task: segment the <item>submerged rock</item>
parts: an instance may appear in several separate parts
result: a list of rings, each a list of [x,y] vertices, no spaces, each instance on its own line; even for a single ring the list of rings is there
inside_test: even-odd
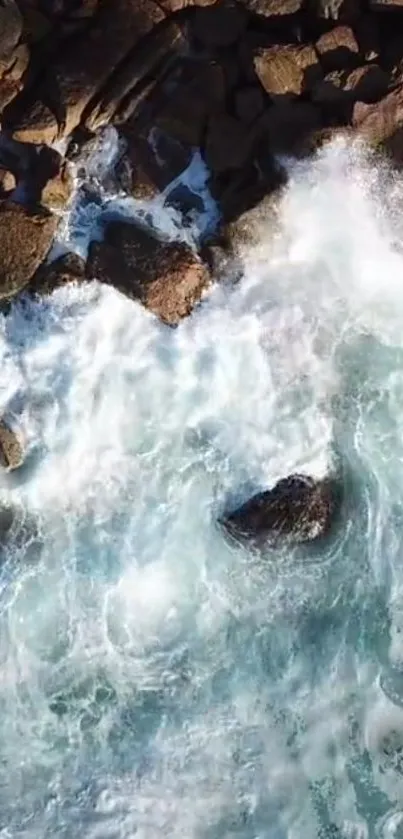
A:
[[[273,489],[262,492],[254,496],[239,508],[224,518],[220,522],[230,534],[242,540],[247,540],[258,544],[271,543],[284,539],[296,543],[311,542],[323,537],[329,532],[337,506],[338,488],[336,482],[329,478],[318,480],[305,476],[293,475],[278,482]]]
[[[22,442],[18,434],[10,428],[8,424],[4,420],[0,420],[0,465],[10,471],[16,469],[22,465],[24,457]]]

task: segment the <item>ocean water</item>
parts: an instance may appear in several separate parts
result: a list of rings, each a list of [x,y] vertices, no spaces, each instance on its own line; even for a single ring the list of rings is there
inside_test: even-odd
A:
[[[402,233],[403,183],[357,148],[335,143],[310,162],[290,164],[290,180],[276,219],[263,217],[257,245],[245,252],[243,280],[214,287],[191,317],[172,331],[134,303],[96,283],[60,289],[44,301],[20,301],[0,323],[0,406],[24,432],[28,458],[21,472],[0,477],[0,502],[17,510],[13,530],[2,540],[0,574],[0,839],[390,839],[403,836],[403,264]],[[269,551],[262,556],[227,542],[216,522],[222,511],[294,471],[320,476],[339,468],[345,496],[341,519],[324,548]],[[84,245],[89,216],[76,208],[62,235]],[[153,221],[166,229],[167,217],[162,202],[152,208]],[[197,219],[185,236],[197,236]]]

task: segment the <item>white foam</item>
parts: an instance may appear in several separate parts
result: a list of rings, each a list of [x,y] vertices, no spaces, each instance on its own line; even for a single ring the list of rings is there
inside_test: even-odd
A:
[[[135,303],[96,283],[60,289],[42,303],[20,302],[0,321],[1,407],[17,418],[27,441],[27,468],[19,475],[1,477],[1,498],[21,506],[37,523],[39,538],[28,552],[8,546],[0,590],[0,812],[12,838],[81,837],[88,839],[233,838],[242,839],[315,838],[331,823],[341,836],[399,835],[401,777],[396,761],[383,766],[378,748],[384,725],[401,726],[401,711],[383,696],[378,677],[388,656],[387,603],[397,604],[402,582],[398,506],[402,501],[400,382],[403,341],[403,260],[395,245],[400,222],[396,214],[402,187],[383,192],[386,174],[373,170],[361,152],[336,143],[311,164],[294,165],[276,229],[263,230],[260,246],[245,255],[245,276],[239,285],[214,287],[202,306],[176,330],[167,329]],[[296,470],[320,476],[333,467],[335,443],[354,474],[348,525],[330,553],[304,559],[277,551],[263,560],[226,543],[215,522],[224,507]]]

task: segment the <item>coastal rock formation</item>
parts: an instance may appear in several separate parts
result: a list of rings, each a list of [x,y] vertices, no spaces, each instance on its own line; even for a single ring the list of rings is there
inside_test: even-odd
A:
[[[104,242],[91,242],[86,269],[87,276],[112,285],[124,294],[140,302],[167,324],[173,326],[190,313],[210,283],[210,276],[206,267],[189,247],[181,242],[166,242],[159,239],[150,231],[127,222],[112,222],[106,227]]]
[[[327,535],[330,529],[336,509],[336,485],[332,479],[318,480],[298,475],[293,475],[278,482],[273,489],[262,492],[254,496],[239,508],[225,517],[221,522],[230,535],[257,545],[272,544],[281,539],[285,539],[295,544],[314,541]]]

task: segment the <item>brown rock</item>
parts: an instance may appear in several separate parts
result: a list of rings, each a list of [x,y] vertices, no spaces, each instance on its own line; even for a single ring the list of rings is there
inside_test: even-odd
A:
[[[403,5],[403,0],[370,0],[370,8],[375,11],[389,11],[398,10],[402,9]]]
[[[189,146],[185,146],[174,139],[154,129],[150,135],[148,131],[144,134],[138,130],[138,126],[130,123],[121,127],[122,134],[127,143],[127,148],[116,170],[117,181],[122,187],[136,198],[142,199],[150,198],[167,187],[189,164],[192,156],[192,151]]]
[[[234,109],[236,117],[247,124],[252,123],[263,111],[265,107],[265,97],[261,88],[256,85],[248,85],[240,88],[235,92],[234,101]]]
[[[44,143],[50,145],[55,142],[58,136],[58,124],[55,116],[45,104],[37,100],[27,108],[12,130],[12,137],[17,141],[24,143],[40,144]]]
[[[153,0],[115,0],[115,3],[102,3],[89,28],[69,41],[59,58],[52,62],[49,67],[43,83],[47,100],[52,103],[52,108],[58,123],[58,135],[63,136],[69,135],[78,126],[85,111],[118,66],[153,28],[164,19],[165,15],[160,6]],[[22,129],[31,128],[31,138],[40,135],[40,142],[44,142],[45,138],[41,129],[50,127],[46,107],[39,101],[34,101],[30,107],[24,110],[22,125],[18,119],[13,122],[14,136],[22,138]],[[55,138],[54,133],[50,140],[48,129],[46,140],[52,142]]]
[[[292,15],[303,9],[303,0],[242,0],[243,4],[249,12],[260,15],[264,17],[276,17]]]
[[[191,146],[199,146],[202,142],[208,119],[211,115],[219,113],[225,108],[226,82],[224,71],[218,62],[211,61],[209,62],[198,62],[189,68],[189,78],[178,85],[177,89],[173,92],[159,112],[156,118],[157,126],[178,140]]]
[[[26,45],[20,45],[14,49],[7,63],[3,62],[3,72],[0,65],[0,113],[4,110],[7,105],[15,98],[22,88],[23,84],[23,77],[27,69],[29,61],[29,51]]]
[[[378,102],[373,104],[366,104],[362,102],[357,102],[354,107],[352,123],[354,127],[364,139],[372,144],[376,145],[390,139],[403,124],[403,84],[402,84]]]
[[[316,44],[316,49],[318,53],[325,72],[336,70],[343,70],[353,66],[359,62],[359,47],[354,34],[351,28],[347,26],[338,26],[321,36]]]
[[[188,315],[199,301],[210,280],[208,271],[189,247],[182,243],[164,242],[156,238],[150,231],[126,222],[113,222],[106,227],[104,243],[91,242],[86,270],[87,276],[112,285],[124,294],[140,302],[168,325],[175,325],[184,317]]]
[[[271,97],[288,96],[298,96],[310,89],[312,85],[322,74],[317,55],[313,47],[309,46],[300,47],[296,46],[277,46],[260,50],[254,58],[254,65],[256,73],[264,88]]]
[[[171,14],[182,10],[189,7],[195,6],[202,7],[212,5],[217,1],[215,0],[160,0],[161,7],[165,10],[167,14]]]
[[[57,225],[57,218],[47,213],[38,211],[30,214],[22,206],[3,199],[0,203],[0,298],[9,298],[25,287],[33,276],[39,266],[45,258],[51,246]]]
[[[318,480],[298,475],[293,475],[278,482],[273,489],[257,494],[234,512],[224,518],[221,523],[230,534],[240,540],[245,540],[262,547],[266,544],[274,544],[280,540],[297,543],[312,542],[329,534],[339,502],[338,496],[339,488],[331,479]]]
[[[389,81],[388,75],[377,65],[365,65],[350,72],[335,71],[327,75],[322,81],[317,84],[312,92],[312,101],[321,106],[328,119],[334,123],[338,118],[343,122],[350,122],[354,103],[360,101],[370,103],[375,102],[386,93]]]
[[[0,465],[10,471],[15,469],[21,466],[23,461],[23,449],[22,442],[18,434],[10,428],[8,424],[2,418],[0,421]]]
[[[183,26],[173,21],[167,21],[157,27],[144,42],[140,43],[138,47],[100,93],[94,100],[87,111],[85,122],[86,127],[92,131],[111,121],[122,122],[134,117],[154,89],[164,78],[170,65],[174,62],[180,51],[185,51],[187,43]]]
[[[208,126],[204,152],[206,163],[212,171],[218,173],[241,168],[246,164],[251,154],[255,138],[251,130],[237,119],[226,114],[210,118]]]
[[[0,195],[10,192],[15,189],[16,185],[16,181],[15,177],[13,173],[7,169],[0,167]]]
[[[239,3],[228,0],[220,0],[212,6],[196,9],[191,19],[191,30],[197,40],[204,46],[210,48],[227,47],[238,41],[247,25],[247,16],[245,11]]]
[[[30,283],[29,289],[34,293],[43,296],[49,295],[56,289],[67,284],[81,282],[85,279],[85,262],[77,254],[71,253],[67,253],[62,255],[52,262],[41,265]]]
[[[68,163],[62,159],[59,170],[55,176],[49,179],[42,190],[41,199],[41,204],[51,210],[61,210],[65,208],[69,201],[72,195],[74,184],[72,173]]]
[[[14,0],[8,0],[0,5],[0,76],[1,76],[4,65],[8,66],[9,60],[18,44],[21,37],[23,26],[23,19],[19,8]]]

